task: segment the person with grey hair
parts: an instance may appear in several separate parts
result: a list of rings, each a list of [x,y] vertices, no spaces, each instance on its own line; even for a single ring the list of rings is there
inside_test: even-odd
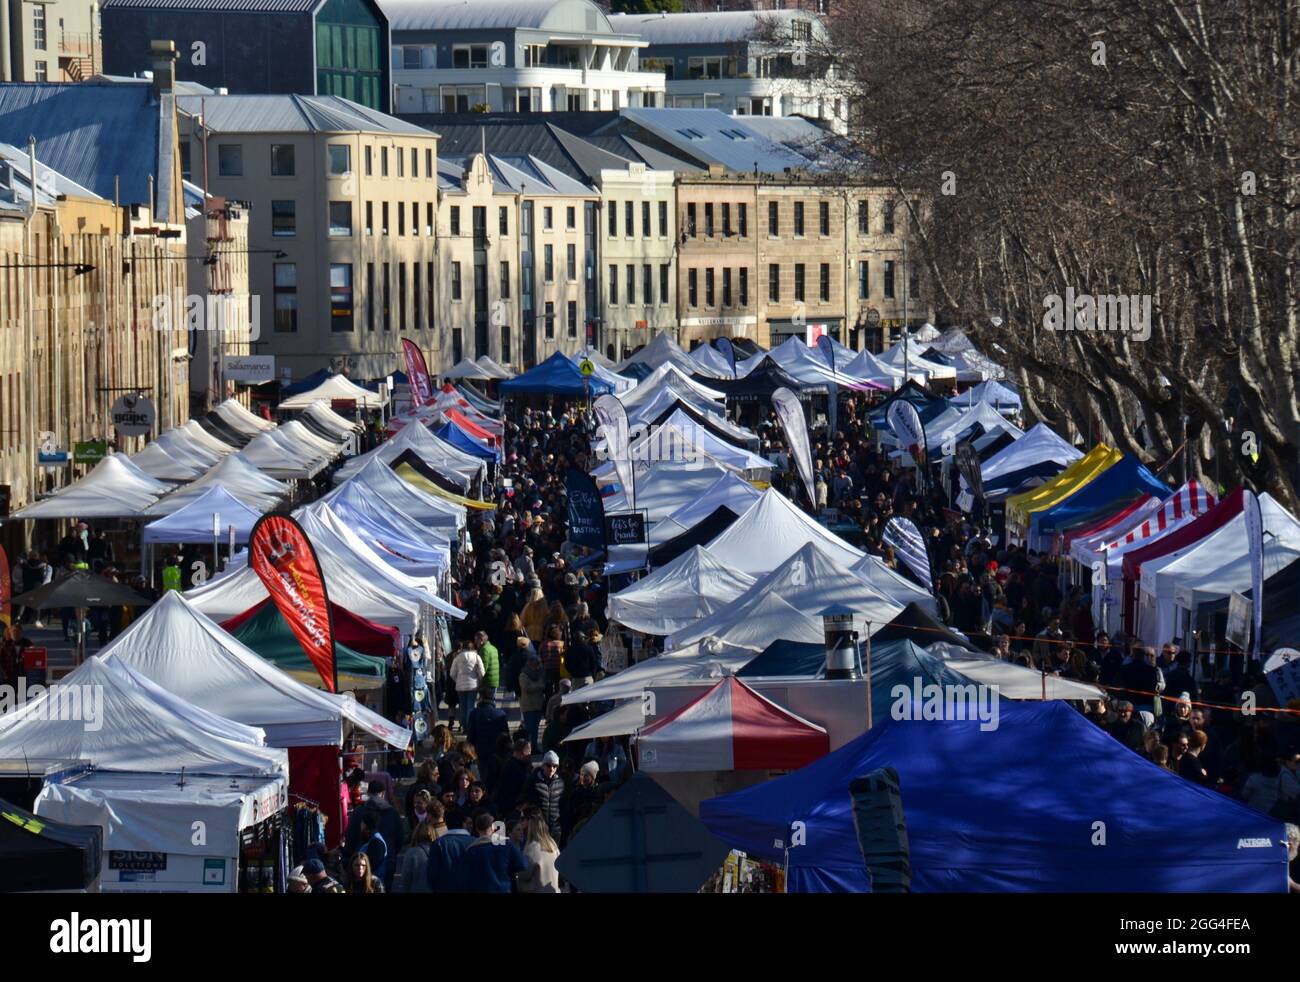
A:
[[[1288,883],[1290,893],[1300,893],[1300,869],[1296,868],[1300,865],[1300,825],[1293,823],[1286,823],[1287,853],[1289,866]]]
[[[1115,703],[1116,718],[1107,728],[1110,735],[1136,753],[1143,753],[1145,728],[1137,714],[1133,703],[1127,700],[1121,700]]]

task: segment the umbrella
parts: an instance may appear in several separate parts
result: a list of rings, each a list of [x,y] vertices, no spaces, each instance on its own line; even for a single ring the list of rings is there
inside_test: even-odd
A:
[[[153,601],[124,584],[112,581],[101,575],[82,571],[75,571],[19,596],[13,597],[11,603],[38,610],[68,607],[73,608],[93,608],[123,605],[130,606],[149,606]]]

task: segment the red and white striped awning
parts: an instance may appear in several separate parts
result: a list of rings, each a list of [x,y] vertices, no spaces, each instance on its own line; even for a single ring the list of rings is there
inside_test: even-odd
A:
[[[641,729],[637,744],[640,768],[647,771],[674,772],[753,770],[795,770],[830,753],[829,735],[825,729],[784,709],[732,676],[723,679],[691,703]]]
[[[1101,551],[1109,553],[1113,550],[1127,551],[1135,543],[1158,537],[1183,525],[1211,508],[1217,503],[1214,495],[1193,480],[1187,483],[1168,499],[1156,514],[1131,530],[1124,536],[1106,543]]]

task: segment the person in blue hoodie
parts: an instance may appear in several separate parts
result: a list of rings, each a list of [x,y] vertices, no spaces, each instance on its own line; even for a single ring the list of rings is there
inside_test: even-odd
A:
[[[434,893],[451,893],[458,892],[459,867],[468,848],[474,840],[467,828],[453,826],[454,816],[448,812],[447,831],[439,836],[435,842],[430,846],[427,873],[430,891]]]
[[[478,814],[474,821],[475,836],[454,870],[459,893],[512,893],[516,874],[528,870],[529,862],[515,842],[498,829],[494,833],[495,817],[486,811]]]

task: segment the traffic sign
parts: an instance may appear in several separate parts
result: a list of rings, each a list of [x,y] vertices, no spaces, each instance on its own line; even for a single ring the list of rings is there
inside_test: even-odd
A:
[[[579,370],[582,375],[587,376],[592,376],[595,372],[595,365],[590,359],[584,358],[579,364]]]

